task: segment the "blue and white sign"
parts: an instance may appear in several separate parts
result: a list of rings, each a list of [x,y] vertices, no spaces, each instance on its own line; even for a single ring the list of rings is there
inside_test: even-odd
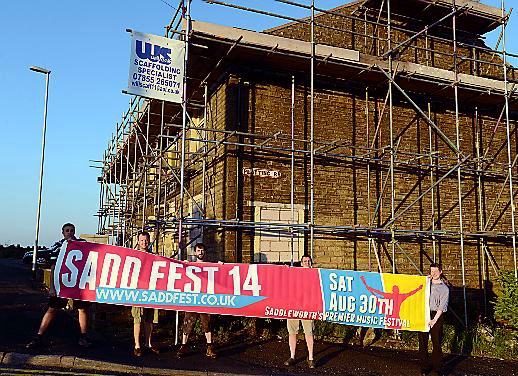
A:
[[[155,99],[164,100],[170,102],[181,103],[183,94],[185,44],[184,42],[163,37],[131,31],[132,37],[130,64],[127,93]]]

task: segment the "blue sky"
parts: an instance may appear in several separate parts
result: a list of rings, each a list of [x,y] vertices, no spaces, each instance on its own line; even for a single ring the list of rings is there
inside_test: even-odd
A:
[[[100,170],[91,167],[91,160],[100,160],[110,137],[127,106],[130,98],[121,93],[127,83],[130,40],[126,28],[163,36],[165,26],[170,22],[174,9],[161,0],[135,1],[49,1],[29,0],[4,2],[0,14],[0,31],[4,36],[0,57],[0,127],[2,134],[0,141],[0,244],[15,244],[28,245],[34,243],[45,86],[45,75],[29,71],[29,66],[36,65],[51,69],[46,141],[45,170],[40,228],[40,244],[49,244],[60,236],[61,224],[69,221],[75,223],[79,233],[96,233],[98,220],[94,215],[98,209],[99,185],[96,180]],[[280,24],[280,20],[204,3],[200,0],[193,0],[192,17],[199,20],[256,30],[260,30]],[[267,0],[261,2],[262,9],[291,14],[294,18],[306,16],[303,10]],[[518,40],[512,37],[518,33],[516,15],[507,28],[507,50],[518,54]],[[330,8],[348,1],[322,0],[315,3],[320,8]],[[258,1],[242,0],[238,4],[251,7],[257,6]],[[482,0],[486,4],[500,7],[500,0]],[[496,36],[491,36],[488,44],[493,47]],[[166,0],[176,8],[177,0]],[[310,0],[298,1],[309,4]]]

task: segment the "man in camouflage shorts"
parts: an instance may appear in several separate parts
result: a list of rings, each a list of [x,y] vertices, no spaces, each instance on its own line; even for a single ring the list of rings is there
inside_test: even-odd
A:
[[[179,358],[184,357],[188,351],[187,342],[189,336],[193,329],[197,319],[200,318],[203,331],[205,335],[207,344],[206,357],[216,358],[217,356],[213,348],[212,341],[211,324],[210,315],[205,313],[185,312],[183,323],[183,329],[182,344],[176,355]],[[205,254],[205,245],[202,243],[198,243],[195,247],[196,262],[204,262]]]

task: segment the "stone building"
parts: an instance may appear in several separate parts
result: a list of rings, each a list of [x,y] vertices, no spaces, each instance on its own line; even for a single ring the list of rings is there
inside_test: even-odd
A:
[[[317,267],[417,274],[425,272],[431,260],[442,262],[449,279],[460,288],[465,303],[472,296],[481,296],[500,269],[516,269],[514,196],[518,190],[515,161],[517,156],[516,117],[518,107],[514,99],[515,69],[506,62],[507,55],[485,46],[483,35],[497,28],[504,30],[501,10],[476,1],[424,0],[391,1],[357,0],[328,11],[318,10],[313,16],[259,32],[184,19],[182,25],[188,36],[186,122],[180,105],[135,97],[106,150],[102,181],[99,230],[130,246],[139,228],[152,229],[160,253],[187,258],[193,245],[202,239],[217,256],[229,262],[289,262],[312,252]]]

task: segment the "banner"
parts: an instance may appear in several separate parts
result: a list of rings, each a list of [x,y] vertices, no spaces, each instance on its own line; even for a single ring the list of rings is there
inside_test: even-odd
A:
[[[184,42],[163,37],[131,31],[132,37],[130,63],[127,93],[155,99],[164,100],[170,102],[182,103],[183,94],[184,61],[185,51],[185,44]]]
[[[429,314],[429,282],[426,277],[409,275],[294,267],[264,264],[226,264],[202,262],[185,262],[127,248],[84,242],[72,241],[64,244],[58,257],[53,278],[58,296],[95,302],[188,311],[269,318],[322,320],[343,324],[381,328],[417,331],[428,331]]]

